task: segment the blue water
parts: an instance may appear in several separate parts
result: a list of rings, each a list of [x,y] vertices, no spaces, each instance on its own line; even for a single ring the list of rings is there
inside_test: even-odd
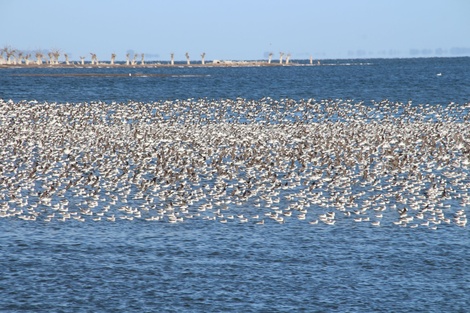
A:
[[[334,311],[357,312],[466,312],[469,304],[469,287],[468,230],[421,231],[403,228],[383,228],[357,227],[352,228],[281,225],[262,227],[245,224],[226,225],[210,222],[202,224],[103,223],[60,224],[20,223],[7,224],[1,221],[2,276],[0,282],[4,311],[59,312],[153,312],[157,311],[180,312],[291,312],[295,311],[316,312]]]
[[[324,61],[324,66],[275,67],[201,68],[168,68],[94,69],[90,68],[70,69],[1,69],[0,74],[0,98],[7,99],[67,102],[98,101],[149,101],[197,98],[219,99],[240,97],[248,99],[259,99],[267,96],[277,99],[281,98],[352,99],[365,101],[387,99],[394,101],[406,102],[411,99],[416,103],[445,104],[451,101],[462,103],[470,101],[470,58],[395,59],[348,60]],[[109,77],[69,76],[65,77],[37,76],[23,76],[27,74],[61,74],[87,73],[114,74],[120,73],[141,74],[161,74],[166,76],[134,77]]]
[[[398,227],[391,223],[376,227],[360,223],[339,223],[333,226],[308,224],[295,220],[284,224],[218,223],[203,220],[173,224],[148,222],[141,220],[93,223],[28,221],[0,218],[0,312],[333,312],[468,312],[470,305],[470,241],[468,227],[444,226],[437,229]],[[212,99],[236,98],[259,99],[263,97],[280,98],[352,99],[363,101],[388,99],[392,101],[435,104],[462,103],[470,101],[470,58],[434,58],[428,59],[362,60],[332,60],[323,66],[251,68],[63,69],[0,69],[0,98],[19,101],[24,99],[53,102],[113,101],[124,102],[129,100],[147,102],[169,99],[207,98]],[[29,76],[24,74],[54,74],[58,73],[99,73],[164,74],[169,76],[150,77]]]

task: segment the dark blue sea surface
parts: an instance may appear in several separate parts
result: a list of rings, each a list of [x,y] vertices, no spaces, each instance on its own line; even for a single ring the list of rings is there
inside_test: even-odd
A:
[[[4,69],[0,70],[0,98],[4,99],[67,102],[100,101],[114,101],[121,102],[130,100],[147,102],[151,101],[196,98],[222,99],[239,97],[256,100],[265,97],[278,98],[352,99],[359,101],[379,100],[388,99],[392,101],[406,102],[411,100],[415,103],[445,104],[451,102],[463,103],[470,101],[470,57],[457,58],[399,59],[341,60],[324,61],[321,66],[246,67],[227,67],[125,68],[58,68],[30,69],[24,68]],[[87,74],[87,76],[73,76],[77,74]]]
[[[179,223],[147,222],[142,219],[95,222],[27,220],[0,217],[0,312],[468,312],[470,305],[470,228],[443,224],[435,229],[428,227],[399,227],[389,221],[377,227],[364,223],[311,224],[294,219],[282,224],[273,222],[260,225],[253,223],[221,223],[204,219]],[[431,58],[417,59],[325,60],[321,66],[202,68],[49,68],[34,69],[18,68],[0,69],[0,99],[31,100],[66,103],[99,101],[114,102],[138,101],[145,102],[193,98],[222,99],[260,99],[264,97],[300,99],[350,99],[367,102],[387,99],[391,101],[435,104],[466,103],[470,100],[470,58]],[[2,170],[10,166],[1,159]],[[451,205],[459,205],[459,198]]]
[[[137,222],[52,224],[0,221],[2,254],[0,286],[2,294],[2,310],[6,312],[130,312],[291,312],[295,311],[316,312],[334,311],[351,312],[466,312],[469,304],[470,280],[468,251],[469,247],[468,230],[463,228],[453,230],[431,231],[426,229],[353,227],[349,228],[323,226],[279,225],[263,226],[243,224],[225,225],[208,221],[204,223],[158,224]]]

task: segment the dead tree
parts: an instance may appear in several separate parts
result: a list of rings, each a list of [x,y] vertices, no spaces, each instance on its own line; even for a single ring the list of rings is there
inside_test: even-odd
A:
[[[43,60],[41,59],[45,56],[42,53],[38,52],[35,55],[37,60],[37,62],[36,60],[37,65],[41,65],[43,64]]]
[[[286,64],[289,64],[290,59],[291,55],[289,52],[286,57]]]

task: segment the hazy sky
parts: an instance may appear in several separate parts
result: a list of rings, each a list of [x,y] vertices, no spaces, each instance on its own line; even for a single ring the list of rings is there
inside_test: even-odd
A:
[[[311,54],[314,59],[343,58],[445,56],[470,55],[470,0],[299,0],[277,1],[247,0],[108,0],[82,0],[78,1],[60,0],[0,0],[0,45],[23,50],[57,49],[70,55],[72,60],[78,60],[80,55],[90,58],[90,52],[95,52],[100,60],[109,60],[111,53],[117,53],[117,60],[124,60],[126,52],[130,50],[147,55],[146,59],[168,60],[173,51],[176,60],[185,60],[185,51],[190,54],[192,60],[199,60],[202,52],[206,52],[206,60],[221,59],[225,60],[264,59],[270,51],[277,59],[280,52],[291,53],[293,59],[307,59]]]

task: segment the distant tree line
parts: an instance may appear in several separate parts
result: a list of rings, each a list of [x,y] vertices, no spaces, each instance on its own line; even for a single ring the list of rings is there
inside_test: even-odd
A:
[[[70,61],[68,53],[63,53],[58,49],[47,50],[32,52],[26,52],[6,46],[0,50],[0,65],[42,65],[46,64],[51,65],[56,65],[60,64],[71,65],[75,64],[82,65],[86,65],[86,56],[80,56],[80,61]],[[130,53],[126,53],[125,65],[131,66],[138,65],[145,65],[145,53],[133,53],[132,57]],[[89,64],[94,65],[106,64],[111,65],[116,65],[116,54],[112,53],[109,62],[100,62],[96,53],[91,52]],[[289,53],[279,52],[279,64],[284,64],[288,65],[290,62],[291,54]],[[206,64],[206,53],[204,52],[200,55],[201,59],[201,64]],[[191,61],[189,53],[185,52],[186,64],[190,65]],[[272,64],[273,53],[271,51],[268,55],[267,63]],[[174,57],[174,53],[170,53],[170,64],[174,65],[175,61]],[[226,61],[213,60],[212,63],[217,63],[230,62]],[[313,62],[312,57],[310,57],[310,65]],[[58,60],[63,57],[62,61]]]

